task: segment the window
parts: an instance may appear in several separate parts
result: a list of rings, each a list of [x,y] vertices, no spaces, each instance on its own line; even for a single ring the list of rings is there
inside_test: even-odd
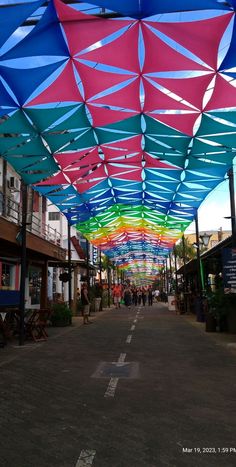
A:
[[[1,277],[0,288],[5,289],[7,290],[12,288],[13,287],[14,271],[14,266],[10,264],[6,263],[2,263],[2,272]]]
[[[42,279],[41,278],[41,269],[33,266],[30,266],[28,276],[29,274],[29,296],[31,300],[31,305],[36,305],[40,304],[41,283]]]
[[[59,221],[60,219],[60,212],[56,212],[58,211],[54,212],[49,212],[49,221]]]

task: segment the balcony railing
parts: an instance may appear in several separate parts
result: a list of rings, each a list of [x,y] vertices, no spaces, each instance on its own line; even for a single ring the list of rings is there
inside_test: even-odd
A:
[[[28,231],[46,240],[59,246],[62,246],[62,235],[55,229],[50,226],[50,224],[43,222],[41,218],[31,211],[27,216],[27,231]],[[20,204],[10,197],[4,196],[0,191],[0,216],[20,226],[22,217],[22,210]]]

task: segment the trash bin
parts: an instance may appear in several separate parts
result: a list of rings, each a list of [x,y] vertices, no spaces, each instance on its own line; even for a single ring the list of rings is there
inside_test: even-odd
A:
[[[173,295],[168,295],[168,310],[171,311],[176,311],[176,303],[175,296]]]

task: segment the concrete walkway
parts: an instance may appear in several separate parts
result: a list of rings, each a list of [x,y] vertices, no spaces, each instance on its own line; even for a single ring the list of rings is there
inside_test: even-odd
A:
[[[79,317],[73,327],[57,330],[51,328],[49,341],[38,344],[29,343],[23,348],[10,345],[0,351],[0,467],[129,467],[234,467],[236,463],[236,397],[236,355],[235,346],[236,336],[222,336],[205,333],[203,324],[196,323],[192,316],[180,316],[168,311],[166,305],[158,304],[152,307],[113,310],[97,313],[91,326],[83,326]]]

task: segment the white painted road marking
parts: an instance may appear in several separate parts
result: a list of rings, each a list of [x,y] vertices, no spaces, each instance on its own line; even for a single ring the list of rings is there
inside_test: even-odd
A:
[[[130,343],[132,338],[132,335],[128,335],[126,341],[126,343]]]
[[[82,467],[91,466],[93,462],[94,456],[95,458],[96,451],[94,450],[82,450],[80,454],[80,456],[77,462],[75,467]]]
[[[136,323],[137,321],[137,319],[133,319],[135,320],[132,322]]]
[[[135,325],[132,325],[130,330],[133,331],[135,330]]]
[[[126,357],[126,353],[121,353],[119,358],[118,361],[119,363],[124,362]]]
[[[116,377],[112,377],[109,382],[107,389],[104,395],[104,397],[114,397],[116,388],[119,380],[120,379]],[[118,359],[117,366],[123,366],[126,357],[126,353],[121,353]]]
[[[119,380],[119,378],[115,377],[113,377],[111,378],[106,391],[104,397],[114,397],[116,388]]]

